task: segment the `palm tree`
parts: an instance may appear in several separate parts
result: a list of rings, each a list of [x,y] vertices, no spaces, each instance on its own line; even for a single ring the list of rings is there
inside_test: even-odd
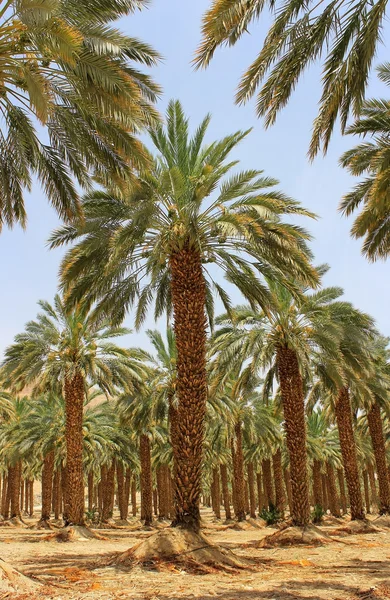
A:
[[[244,296],[265,307],[270,297],[266,284],[257,276],[264,273],[291,286],[290,277],[312,284],[317,282],[316,272],[308,263],[307,235],[301,228],[281,222],[284,214],[309,215],[298,203],[271,189],[276,183],[255,170],[245,171],[223,179],[238,161],[228,161],[229,154],[249,132],[238,132],[205,146],[204,141],[210,118],[206,116],[193,137],[189,137],[189,125],[180,103],[171,101],[167,111],[167,124],[151,131],[151,139],[158,153],[153,172],[144,178],[125,204],[110,193],[96,192],[86,197],[83,204],[86,219],[52,234],[51,246],[55,247],[73,240],[78,242],[65,258],[61,268],[62,281],[70,303],[84,297],[88,301],[97,300],[97,314],[108,316],[115,323],[121,323],[128,309],[137,301],[136,325],[140,326],[153,299],[155,299],[155,318],[166,312],[173,315],[177,354],[177,426],[175,435],[177,526],[199,529],[199,507],[205,410],[207,391],[206,358],[206,309],[212,322],[213,290],[218,293],[226,308],[230,307],[228,294],[214,278],[214,270],[208,271],[208,265],[219,267]]]
[[[321,4],[313,0],[309,2],[279,1],[260,2],[256,0],[213,0],[203,19],[203,38],[194,61],[197,66],[208,66],[217,47],[224,45],[234,45],[248,30],[249,25],[262,16],[264,10],[271,9],[274,18],[259,53],[241,79],[236,98],[237,103],[243,103],[250,99],[261,85],[257,98],[257,114],[265,117],[266,126],[274,123],[278,112],[286,105],[305,70],[315,61],[322,61],[322,93],[318,114],[315,120],[309,153],[312,159],[321,148],[326,151],[338,116],[343,133],[351,112],[356,116],[360,113],[372,64],[381,35],[388,0],[381,0],[369,3],[364,0],[359,0],[352,5],[346,0]]]
[[[129,352],[115,345],[110,339],[129,333],[127,329],[109,327],[106,322],[94,322],[89,311],[80,305],[71,311],[67,310],[62,299],[57,294],[53,306],[44,300],[39,302],[42,312],[38,314],[37,320],[28,322],[23,333],[16,335],[14,343],[6,349],[2,375],[7,386],[11,386],[16,390],[32,384],[34,392],[53,390],[60,393],[64,390],[66,421],[65,433],[66,443],[66,488],[67,492],[66,513],[66,524],[84,525],[83,436],[83,409],[87,383],[91,381],[97,384],[105,394],[112,394],[117,386],[125,382],[129,387],[141,378],[142,366],[141,360],[132,358]]]
[[[370,351],[375,334],[374,323],[370,316],[354,308],[350,303],[340,301],[331,303],[329,310],[333,324],[338,328],[337,334],[339,349],[339,355],[337,359],[324,355],[315,357],[314,363],[319,382],[314,387],[312,393],[316,394],[316,387],[326,398],[335,414],[338,430],[341,450],[351,508],[351,516],[352,520],[364,518],[364,512],[353,423],[353,412],[351,398],[356,398],[367,389],[365,381],[370,375]]]
[[[246,306],[237,307],[230,315],[223,315],[217,319],[218,329],[215,335],[215,349],[219,354],[220,369],[228,371],[238,361],[242,363],[249,358],[250,362],[245,371],[250,374],[260,372],[267,366],[269,370],[265,382],[265,394],[271,388],[275,377],[279,381],[284,417],[284,425],[290,465],[292,496],[291,516],[294,523],[303,527],[309,522],[310,512],[307,467],[306,432],[303,378],[309,371],[313,352],[325,352],[334,358],[338,350],[335,340],[336,332],[335,326],[329,316],[328,305],[342,292],[337,288],[328,288],[312,294],[303,294],[297,298],[279,284],[272,282],[270,286],[272,300],[266,314],[257,312]]]
[[[389,136],[390,132],[390,101],[382,99],[371,99],[363,102],[358,119],[347,129],[347,133],[372,138],[344,153],[339,163],[355,176],[366,175],[365,179],[357,184],[352,191],[345,195],[340,204],[340,210],[344,215],[350,216],[362,205],[362,210],[355,220],[351,230],[352,236],[356,238],[363,238],[363,254],[371,261],[387,258],[390,251],[390,239],[388,223],[389,206],[390,170],[388,158],[390,150]],[[379,78],[390,86],[390,64],[387,63],[378,68]]]
[[[152,66],[158,59],[157,53],[145,43],[124,35],[110,25],[112,21],[146,4],[144,0],[69,0],[42,0],[36,3],[25,0],[3,0],[0,9],[0,36],[1,52],[0,69],[1,91],[0,105],[3,118],[0,145],[0,183],[2,191],[0,202],[0,226],[27,225],[23,191],[32,186],[32,176],[37,176],[46,194],[62,220],[68,221],[80,213],[79,197],[74,181],[84,188],[90,187],[88,177],[91,172],[103,181],[112,180],[116,181],[148,163],[148,154],[134,135],[157,117],[152,104],[159,90],[150,78],[136,69],[133,64]]]

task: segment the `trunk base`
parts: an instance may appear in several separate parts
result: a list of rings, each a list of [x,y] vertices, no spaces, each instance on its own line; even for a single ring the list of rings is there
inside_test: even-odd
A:
[[[29,529],[34,530],[41,530],[41,529],[54,531],[58,529],[53,523],[48,520],[42,519],[40,519],[37,523],[29,527]]]
[[[87,541],[91,539],[107,540],[107,538],[97,533],[86,526],[81,526],[73,525],[71,526],[65,527],[43,538],[44,541],[70,542],[75,541]]]
[[[131,567],[137,564],[145,565],[150,569],[151,565],[158,569],[168,563],[183,567],[190,570],[207,572],[208,567],[225,570],[242,569],[249,566],[249,562],[241,559],[228,550],[212,544],[203,534],[181,528],[173,528],[169,527],[159,531],[134,546],[124,553],[118,556],[111,564],[123,567]]]
[[[353,535],[368,534],[379,533],[381,530],[369,521],[365,519],[363,520],[354,520],[338,528],[332,532],[332,535],[341,536]]]
[[[293,546],[299,545],[314,546],[319,546],[330,542],[331,540],[329,536],[314,525],[307,525],[303,527],[293,526],[286,526],[278,531],[266,537],[257,545],[262,548],[267,548]]]
[[[0,590],[1,596],[4,592],[6,597],[12,597],[8,594],[21,593],[25,594],[30,593],[36,593],[41,588],[41,584],[34,581],[22,574],[0,558]]]

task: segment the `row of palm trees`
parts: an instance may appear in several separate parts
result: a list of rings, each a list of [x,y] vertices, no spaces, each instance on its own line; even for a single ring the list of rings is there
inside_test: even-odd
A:
[[[40,526],[50,526],[51,513],[57,521],[61,515],[66,523],[84,524],[85,517],[101,526],[110,525],[116,499],[121,520],[128,520],[130,498],[133,516],[137,516],[137,489],[141,492],[141,519],[148,525],[152,525],[154,517],[176,519],[174,491],[177,485],[171,421],[175,390],[177,351],[172,330],[168,329],[166,342],[158,331],[147,331],[156,353],[148,355],[135,348],[126,352],[133,362],[137,391],[130,392],[125,379],[115,385],[115,395],[105,400],[102,392],[106,387],[95,379],[95,386],[85,389],[82,418],[82,489],[71,484],[69,462],[76,460],[68,451],[70,437],[76,442],[77,430],[68,428],[68,408],[58,385],[57,373],[50,366],[53,356],[47,357],[46,383],[53,378],[47,392],[17,399],[5,391],[1,394],[0,455],[3,474],[0,487],[0,514],[6,519],[17,520],[34,511],[32,491],[34,479],[41,479],[42,493]],[[221,504],[227,519],[245,520],[246,515],[282,518],[287,504],[292,515],[301,515],[294,488],[294,465],[286,439],[288,435],[283,426],[283,406],[282,391],[271,397],[268,383],[248,375],[249,363],[241,373],[230,370],[229,377],[220,376],[215,364],[210,374],[210,391],[206,413],[206,429],[202,470],[203,503],[212,506],[216,517],[221,519]],[[306,460],[311,469],[308,503],[314,510],[310,516],[317,522],[328,508],[334,517],[346,512],[349,506],[353,517],[356,499],[351,493],[347,474],[350,467],[342,451],[342,432],[331,394],[319,396],[312,381],[306,391],[305,425],[307,430]],[[367,513],[375,506],[380,512],[389,512],[386,496],[389,480],[384,432],[390,436],[387,414],[368,397],[354,405],[353,434],[358,466],[357,493],[364,489],[364,502]],[[225,315],[218,319],[218,328],[210,346],[210,356],[222,357],[227,338],[233,335],[232,344],[237,344],[239,338],[243,349],[241,361],[246,362],[249,337],[257,345],[262,321],[247,307],[239,307],[236,312],[239,329],[234,330]],[[25,328],[30,334],[30,351],[34,344],[41,349],[42,338],[31,336],[31,323]],[[23,352],[20,339],[13,345],[13,354]],[[100,332],[94,335],[89,331],[90,344],[102,337]],[[49,307],[52,314],[61,307],[58,298],[55,307]],[[88,488],[87,508],[85,512],[84,486]],[[57,361],[66,363],[64,356],[57,355]],[[24,367],[28,372],[33,364],[26,362]],[[94,380],[90,371],[88,381]]]

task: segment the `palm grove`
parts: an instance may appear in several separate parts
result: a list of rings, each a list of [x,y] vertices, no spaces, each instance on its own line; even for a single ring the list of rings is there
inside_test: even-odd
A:
[[[138,514],[137,491],[141,492],[140,518],[150,526],[155,516],[170,519],[174,527],[197,533],[201,525],[200,504],[212,505],[216,517],[243,519],[261,514],[268,520],[284,519],[287,507],[293,524],[303,527],[329,510],[335,517],[348,511],[352,520],[362,520],[369,511],[390,512],[390,482],[387,456],[389,372],[388,341],[378,332],[373,319],[342,298],[342,289],[321,287],[327,265],[313,266],[309,234],[301,225],[316,216],[278,189],[278,182],[258,170],[241,170],[231,155],[251,131],[238,131],[206,144],[210,115],[192,133],[181,102],[170,101],[163,121],[153,107],[160,88],[133,63],[151,67],[160,58],[152,48],[111,28],[111,21],[142,6],[143,2],[86,3],[9,1],[1,10],[3,51],[1,100],[5,124],[2,134],[0,223],[10,226],[26,221],[23,194],[36,174],[65,224],[50,235],[50,247],[69,246],[60,267],[60,292],[52,302],[40,301],[40,311],[6,350],[1,370],[0,423],[1,517],[18,521],[33,511],[33,481],[42,480],[41,526],[49,526],[53,515],[67,526],[108,525],[117,503],[121,521]],[[350,213],[363,203],[352,234],[365,238],[364,251],[372,260],[388,253],[386,222],[388,127],[385,101],[364,101],[363,80],[334,103],[334,86],[327,82],[310,152],[316,154],[321,139],[326,148],[340,106],[346,120],[352,105],[358,118],[349,133],[371,134],[374,140],[345,154],[341,163],[357,175],[370,175],[342,200],[342,211]],[[252,94],[260,81],[261,69],[280,59],[260,93],[259,110],[271,122],[289,95],[274,105],[271,101],[291,56],[280,57],[280,44],[293,35],[280,14],[258,61],[242,83],[239,101]],[[235,41],[261,9],[226,9],[217,1],[205,17],[204,37],[197,63],[206,65],[219,43]],[[153,351],[121,345],[118,338],[130,332],[122,326],[127,313],[134,315],[134,327],[141,328],[149,311],[170,323],[166,332],[147,331]],[[315,49],[296,43],[303,68]],[[319,23],[308,20],[317,49],[327,36],[318,34]],[[149,132],[150,152],[136,136],[142,130]],[[50,141],[42,141],[34,124],[38,119]],[[232,305],[231,293],[242,296],[242,305]],[[383,66],[379,75],[388,82],[388,67]],[[215,299],[225,313],[214,316]],[[291,71],[290,88],[300,72]],[[350,81],[348,56],[344,76]],[[360,19],[374,18],[362,10]]]

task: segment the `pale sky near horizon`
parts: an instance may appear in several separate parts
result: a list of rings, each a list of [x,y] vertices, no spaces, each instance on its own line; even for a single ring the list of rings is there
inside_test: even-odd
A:
[[[360,253],[361,242],[350,239],[351,221],[342,217],[336,210],[340,199],[354,184],[354,180],[337,165],[341,153],[359,141],[349,136],[343,138],[337,130],[326,158],[320,156],[310,165],[306,155],[320,90],[320,71],[317,65],[306,73],[288,106],[278,117],[276,125],[266,131],[255,115],[255,100],[242,107],[234,106],[234,93],[240,75],[256,55],[267,28],[266,18],[251,28],[251,35],[246,36],[235,47],[219,50],[207,71],[194,71],[190,63],[200,39],[201,17],[211,1],[152,0],[148,9],[122,20],[120,27],[126,32],[152,44],[163,55],[164,61],[151,72],[163,89],[159,109],[163,112],[169,99],[180,99],[194,129],[207,112],[213,113],[208,139],[216,139],[239,129],[253,128],[252,132],[241,145],[235,155],[241,162],[241,168],[263,169],[266,175],[277,178],[280,182],[279,188],[319,216],[317,222],[304,219],[299,222],[315,236],[311,244],[317,264],[327,262],[331,267],[323,283],[344,287],[346,299],[373,316],[383,334],[390,335],[390,317],[385,298],[390,296],[389,264],[381,262],[370,264]],[[46,245],[47,238],[59,221],[37,185],[26,199],[29,219],[27,232],[16,228],[12,231],[4,230],[0,236],[0,279],[2,286],[0,297],[0,359],[7,346],[28,320],[35,318],[38,308],[36,302],[40,299],[51,300],[56,292],[58,266],[63,250],[49,251]],[[390,91],[372,73],[367,97],[389,97]],[[145,332],[141,332],[126,340],[128,344],[146,346]],[[378,52],[375,65],[388,59],[383,45]],[[125,324],[132,328],[132,315],[128,316]],[[153,327],[152,319],[148,319],[147,326]],[[236,302],[242,301],[237,293]]]

